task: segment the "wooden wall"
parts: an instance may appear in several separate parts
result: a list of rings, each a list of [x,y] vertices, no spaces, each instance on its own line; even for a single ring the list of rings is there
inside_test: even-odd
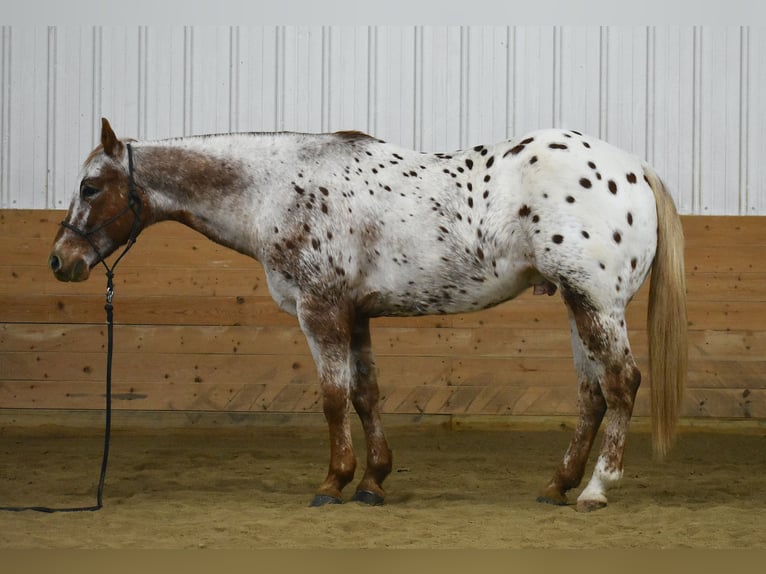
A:
[[[164,223],[147,230],[116,272],[114,389],[116,409],[251,412],[321,412],[321,402],[313,363],[295,319],[279,311],[269,296],[261,267],[254,261],[216,245],[179,224]],[[464,315],[374,320],[373,338],[379,367],[383,411],[389,413],[568,415],[577,413],[576,388],[565,309],[559,298],[526,295],[488,311]],[[0,409],[102,409],[105,363],[104,276],[97,268],[85,284],[62,284],[47,270],[47,257],[62,211],[7,210],[0,215]],[[690,335],[690,378],[683,411],[686,417],[766,418],[766,227],[762,217],[683,217],[686,234]],[[633,347],[645,376],[635,415],[648,416],[648,386],[645,317],[648,290],[645,286],[629,309],[628,319]]]

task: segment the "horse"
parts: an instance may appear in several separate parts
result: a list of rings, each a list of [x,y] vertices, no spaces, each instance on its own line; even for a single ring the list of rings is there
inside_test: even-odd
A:
[[[433,154],[409,150],[356,131],[315,134],[286,132],[222,134],[142,141],[118,139],[107,119],[102,119],[100,144],[86,159],[69,210],[56,235],[48,264],[59,281],[86,280],[92,268],[147,227],[163,220],[177,221],[200,232],[213,241],[256,259],[264,268],[270,293],[281,309],[297,317],[316,365],[330,438],[329,469],[309,505],[343,503],[342,490],[353,479],[357,465],[350,434],[350,404],[359,416],[366,440],[366,468],[351,500],[371,505],[384,503],[383,482],[392,469],[392,454],[381,423],[377,377],[369,323],[375,317],[460,313],[490,308],[532,288],[537,295],[559,293],[567,310],[578,385],[578,421],[565,455],[537,501],[567,506],[567,492],[580,484],[598,429],[606,418],[603,442],[590,480],[577,498],[576,510],[589,511],[607,506],[607,490],[622,478],[625,441],[641,376],[628,340],[624,309],[650,274],[648,319],[653,447],[661,458],[674,443],[686,375],[687,333],[682,227],[674,202],[657,173],[643,160],[606,142],[574,130],[546,129],[497,143],[454,152]]]

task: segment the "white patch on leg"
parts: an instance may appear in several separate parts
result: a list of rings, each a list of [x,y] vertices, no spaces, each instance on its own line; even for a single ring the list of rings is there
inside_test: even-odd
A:
[[[608,489],[618,483],[622,477],[622,470],[609,470],[603,457],[599,457],[591,479],[578,498],[578,503],[587,502],[598,502],[606,504],[607,500],[606,493]]]

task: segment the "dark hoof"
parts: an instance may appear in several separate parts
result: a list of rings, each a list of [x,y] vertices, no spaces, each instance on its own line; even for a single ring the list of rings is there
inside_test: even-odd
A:
[[[538,496],[536,500],[538,503],[542,503],[547,504],[559,506],[567,506],[568,504],[567,500],[562,500],[545,496]]]
[[[352,498],[352,501],[362,503],[371,506],[383,505],[385,499],[381,496],[371,491],[367,490],[358,490]]]
[[[309,505],[309,507],[318,507],[333,504],[343,504],[342,500],[336,497],[328,495],[316,495],[312,500]]]

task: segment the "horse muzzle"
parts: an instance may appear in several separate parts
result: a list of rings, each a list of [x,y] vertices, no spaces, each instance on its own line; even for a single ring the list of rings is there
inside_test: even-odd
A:
[[[48,262],[50,268],[58,280],[68,282],[78,282],[86,280],[89,276],[90,270],[88,263],[82,258],[75,258],[68,260],[59,253],[53,252],[50,256]]]

